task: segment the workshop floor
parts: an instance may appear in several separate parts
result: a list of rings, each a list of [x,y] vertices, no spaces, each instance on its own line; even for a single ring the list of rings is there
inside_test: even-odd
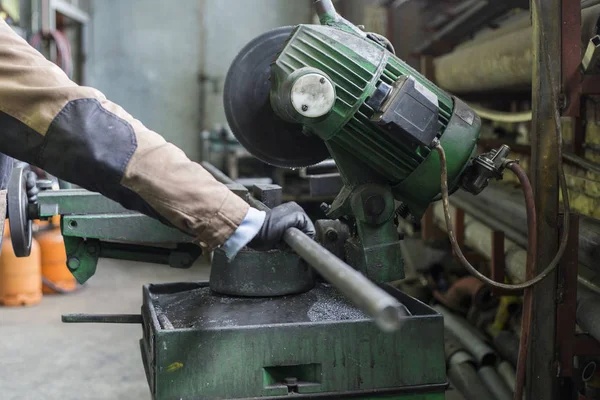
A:
[[[148,388],[140,356],[139,344],[141,329],[139,325],[61,324],[61,314],[72,313],[90,313],[94,314],[111,313],[140,313],[142,284],[151,283],[199,280],[207,279],[209,270],[206,265],[199,264],[188,270],[178,270],[159,265],[107,260],[102,260],[98,266],[98,272],[82,290],[75,294],[64,296],[46,296],[40,305],[24,308],[0,308],[0,400],[139,400],[150,399]],[[463,400],[456,391],[449,390],[446,400]]]
[[[199,280],[208,279],[208,267],[199,265],[187,270],[178,270],[159,265],[102,260],[98,266],[98,272],[80,292],[65,296],[46,296],[40,305],[26,308],[0,308],[0,400],[138,400],[151,399],[140,356],[139,341],[142,334],[140,325],[61,324],[61,313],[139,313],[142,299],[142,285],[148,283]]]

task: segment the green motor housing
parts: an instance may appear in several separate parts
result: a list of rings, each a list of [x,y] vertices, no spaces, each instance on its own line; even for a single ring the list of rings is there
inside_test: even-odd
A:
[[[295,28],[271,67],[271,105],[278,116],[286,121],[303,125],[306,134],[315,135],[324,140],[333,156],[339,151],[354,158],[373,171],[369,175],[381,177],[382,182],[391,187],[395,198],[405,204],[413,216],[419,217],[440,193],[440,168],[438,154],[432,150],[438,139],[447,154],[449,183],[453,189],[458,187],[462,173],[472,160],[479,135],[481,121],[477,114],[462,101],[447,94],[389,51],[381,44],[356,32],[336,26],[300,25]]]

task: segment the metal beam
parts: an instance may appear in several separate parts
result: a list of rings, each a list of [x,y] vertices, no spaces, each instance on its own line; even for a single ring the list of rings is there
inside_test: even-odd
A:
[[[533,85],[532,89],[533,121],[531,137],[532,153],[532,165],[531,170],[536,208],[538,245],[536,263],[536,275],[549,265],[557,251],[558,245],[558,155],[557,133],[554,118],[558,100],[554,98],[561,93],[562,72],[561,67],[561,44],[562,0],[533,0],[532,5],[533,37]],[[532,296],[533,310],[531,318],[530,342],[526,378],[526,399],[559,400],[555,366],[556,336],[556,307],[557,274],[553,273],[533,288]]]

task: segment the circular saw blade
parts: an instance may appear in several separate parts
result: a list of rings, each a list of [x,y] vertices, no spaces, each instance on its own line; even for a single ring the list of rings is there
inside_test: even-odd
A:
[[[295,168],[310,166],[322,161],[330,156],[325,144],[320,138],[303,134],[302,125],[289,123],[278,117],[270,105],[271,66],[295,27],[283,27],[268,32],[258,37],[244,47],[235,59],[226,77],[224,96],[224,106],[228,122],[233,133],[240,143],[253,155],[262,161],[278,167]]]

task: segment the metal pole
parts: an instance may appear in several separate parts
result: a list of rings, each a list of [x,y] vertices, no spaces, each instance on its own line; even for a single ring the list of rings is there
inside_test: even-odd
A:
[[[375,322],[383,331],[390,332],[398,329],[402,319],[407,314],[398,301],[359,272],[348,265],[296,228],[289,228],[284,235],[284,241],[327,280],[339,290],[364,312],[374,318]]]
[[[561,44],[562,0],[534,0],[532,4],[533,38],[534,49],[532,98],[533,110],[533,119],[531,135],[531,144],[532,152],[531,171],[536,207],[538,245],[535,274],[539,273],[547,267],[557,252],[558,244],[558,159],[559,155],[554,115],[557,105],[553,93],[561,93]],[[558,400],[559,393],[554,365],[556,349],[556,310],[557,275],[556,271],[532,289],[532,309],[530,341],[526,378],[526,399]],[[555,87],[550,86],[552,81]]]
[[[513,396],[512,392],[506,384],[502,377],[501,377],[493,366],[484,366],[478,369],[478,374],[484,383],[493,394],[496,400],[512,400]]]
[[[453,313],[446,308],[440,305],[432,307],[438,312],[444,316],[444,325],[445,329],[453,334],[461,343],[464,347],[475,359],[478,366],[493,365],[497,359],[497,355],[491,347],[481,339],[479,332],[463,318]]]
[[[364,312],[374,319],[375,323],[384,331],[391,332],[399,329],[403,318],[407,314],[400,302],[368,279],[363,275],[344,262],[299,230],[291,227],[284,233],[284,241],[327,280]],[[230,178],[211,164],[204,161],[201,165],[220,182],[228,184],[233,182]],[[249,195],[247,199],[251,206],[267,211],[269,208]]]
[[[62,323],[98,323],[121,324],[142,324],[142,316],[139,314],[111,314],[107,315],[103,314],[66,314],[62,316]]]
[[[322,21],[324,17],[326,20],[331,19],[336,19],[337,13],[332,1],[330,0],[315,0],[314,3],[316,10],[317,14]]]
[[[205,161],[201,163],[202,167],[208,171],[216,180],[224,184],[233,184],[236,182],[233,180],[228,176],[216,167],[210,163]]]

